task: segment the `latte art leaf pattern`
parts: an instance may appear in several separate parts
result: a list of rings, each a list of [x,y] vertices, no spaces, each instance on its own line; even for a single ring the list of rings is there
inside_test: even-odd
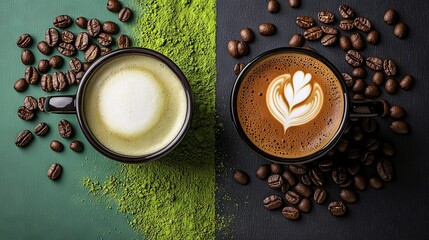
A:
[[[286,132],[288,128],[305,124],[315,118],[321,110],[323,103],[323,92],[320,86],[317,82],[313,81],[310,73],[305,73],[302,71],[296,71],[293,77],[289,74],[284,74],[277,77],[271,82],[267,90],[266,99],[268,109],[274,118],[282,124],[284,128],[284,132]]]

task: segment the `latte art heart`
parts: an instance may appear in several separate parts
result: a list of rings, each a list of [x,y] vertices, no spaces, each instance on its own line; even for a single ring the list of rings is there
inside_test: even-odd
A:
[[[303,71],[298,71],[294,73],[293,77],[288,73],[277,76],[270,84],[266,93],[266,100],[267,106],[271,114],[276,120],[282,124],[284,128],[285,133],[289,127],[302,125],[307,123],[316,117],[322,108],[324,98],[322,89],[318,83],[312,80],[312,76],[309,72],[305,74]]]

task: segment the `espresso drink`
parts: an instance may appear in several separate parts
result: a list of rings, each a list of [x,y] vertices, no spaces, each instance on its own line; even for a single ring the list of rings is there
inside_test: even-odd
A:
[[[93,74],[86,87],[83,98],[84,117],[89,129],[97,140],[105,147],[114,152],[128,156],[142,156],[156,152],[167,146],[178,134],[184,124],[187,111],[187,100],[184,88],[180,80],[170,68],[160,61],[149,56],[135,54],[135,55],[118,57],[106,63]]]
[[[325,147],[335,135],[341,124],[345,109],[345,99],[340,80],[336,77],[332,70],[320,61],[310,56],[299,53],[279,53],[262,59],[249,70],[243,78],[238,90],[236,103],[239,123],[248,139],[261,150],[275,157],[292,159],[306,157]]]

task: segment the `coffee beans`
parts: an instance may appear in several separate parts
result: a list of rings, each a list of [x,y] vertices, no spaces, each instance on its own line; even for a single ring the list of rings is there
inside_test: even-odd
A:
[[[101,25],[98,19],[93,18],[88,21],[87,26],[88,34],[92,37],[96,37],[101,31]]]
[[[45,59],[41,59],[38,63],[38,71],[41,73],[45,73],[49,71],[50,69],[49,61]]]
[[[339,44],[342,50],[347,51],[352,49],[353,47],[351,42],[349,38],[349,37],[342,35],[339,40]]]
[[[325,184],[325,180],[323,176],[322,172],[315,168],[313,168],[309,173],[310,178],[313,184],[317,186],[321,186]],[[307,185],[309,185],[308,183]]]
[[[28,85],[27,81],[23,78],[18,79],[15,83],[14,86],[15,91],[20,92],[21,92],[25,91],[28,86]]]
[[[339,194],[341,199],[342,200],[347,203],[355,203],[357,200],[357,196],[356,192],[350,189],[342,189]]]
[[[228,52],[230,55],[230,56],[234,58],[238,58],[240,56],[238,52],[238,45],[239,41],[237,40],[230,40],[228,43],[227,48]]]
[[[76,80],[75,73],[71,71],[67,71],[63,74],[65,75],[66,81],[69,86],[75,84],[76,82]]]
[[[117,44],[119,48],[126,48],[130,47],[131,43],[131,42],[128,36],[126,35],[121,35],[117,40]]]
[[[239,42],[237,46],[237,50],[239,55],[242,56],[247,56],[249,53],[249,48],[247,43],[245,42]]]
[[[67,86],[67,84],[65,76],[62,72],[58,71],[59,72],[55,72],[52,76],[52,82],[53,90],[58,91],[64,91]]]
[[[49,60],[49,63],[52,68],[57,69],[61,68],[63,65],[64,61],[62,57],[57,55],[54,55],[56,56],[52,56]]]
[[[380,37],[379,36],[379,32],[376,30],[371,30],[368,34],[366,40],[368,43],[374,45],[378,43]]]
[[[375,71],[378,71],[382,69],[383,67],[383,62],[380,58],[371,56],[373,57],[368,57],[365,62],[368,67]]]
[[[396,92],[398,88],[398,84],[396,80],[392,78],[389,78],[385,83],[385,91],[390,94],[392,94],[396,93]]]
[[[37,111],[38,107],[37,109],[37,101],[34,97],[30,96],[26,96],[24,99],[24,107],[31,111]]]
[[[82,70],[82,65],[81,61],[77,58],[74,58],[70,60],[69,63],[70,70],[76,73]]]
[[[354,68],[352,72],[352,76],[356,78],[366,78],[367,74],[367,70],[366,72],[365,68],[361,67],[356,67],[358,68]]]
[[[329,204],[328,208],[329,212],[333,215],[336,216],[341,216],[345,214],[346,212],[346,208],[345,204],[341,201],[333,201]]]
[[[358,67],[362,65],[363,61],[363,59],[362,55],[358,52],[354,50],[348,50],[345,58],[348,63],[352,66],[354,67]]]
[[[320,188],[320,187],[316,189],[313,196],[314,201],[319,204],[323,204],[326,201],[327,197],[327,192],[324,188]]]
[[[390,107],[390,116],[393,118],[399,119],[403,118],[406,114],[405,110],[400,106],[396,105],[394,105]]]
[[[390,128],[394,133],[399,134],[408,134],[409,132],[409,127],[407,123],[405,121],[401,120],[395,120],[397,121],[393,121],[390,125]]]
[[[49,130],[49,126],[44,122],[40,122],[40,123],[36,125],[34,129],[34,133],[39,136],[43,136],[46,135]]]
[[[39,80],[39,74],[35,67],[27,67],[25,71],[25,80],[30,84],[37,84],[37,83]]]
[[[45,55],[49,55],[51,54],[53,49],[49,46],[47,42],[43,41],[42,41],[38,43],[37,47],[40,52]]]
[[[130,9],[126,7],[121,9],[118,15],[118,19],[123,22],[126,22],[131,19],[132,15],[132,13],[131,9]]]
[[[300,27],[306,29],[313,27],[314,23],[314,19],[312,17],[308,16],[298,16],[296,19],[296,24]]]
[[[65,43],[64,42],[59,44],[58,50],[62,55],[67,56],[69,57],[74,55],[76,50],[75,51],[75,47],[71,44],[67,43]]]
[[[353,181],[354,181],[354,185],[356,189],[361,190],[361,191],[366,189],[366,178],[364,176],[360,175],[355,175]]]
[[[276,32],[276,26],[274,24],[270,23],[264,23],[259,26],[259,33],[263,36],[271,36],[275,34]]]
[[[379,87],[376,85],[370,85],[366,87],[364,91],[364,95],[369,98],[375,98],[379,96],[380,96],[381,93]]]
[[[312,202],[307,198],[303,198],[298,205],[298,210],[301,212],[306,213],[310,212],[312,206]]]
[[[31,36],[27,33],[25,33],[18,37],[17,41],[16,42],[17,46],[21,48],[26,48],[30,46],[32,42],[32,40]]]
[[[254,41],[255,36],[253,31],[250,28],[246,27],[244,28],[240,31],[240,33],[241,39],[245,42],[246,42],[250,43]]]
[[[66,15],[59,15],[61,16],[57,16],[53,21],[54,26],[60,28],[65,28],[69,27],[72,23],[70,16]]]
[[[323,33],[323,32],[319,26],[314,26],[304,31],[304,38],[311,41],[316,40],[322,37]]]
[[[369,32],[371,30],[372,26],[372,24],[367,18],[363,17],[358,17],[354,19],[354,26],[358,29],[364,32]]]
[[[245,64],[241,62],[240,62],[234,65],[234,73],[235,75],[239,75],[244,68],[245,66]]]
[[[383,66],[384,72],[385,72],[387,76],[392,77],[396,75],[397,73],[397,66],[395,62],[391,59],[386,59],[385,61],[384,59]]]
[[[100,33],[97,39],[98,43],[101,43],[99,44],[106,47],[111,45],[113,41],[113,40],[112,36],[106,33]]]
[[[84,150],[84,146],[82,142],[78,141],[72,141],[70,144],[70,149],[76,152],[82,152]]]
[[[403,39],[407,37],[408,33],[408,27],[404,22],[403,24],[402,22],[395,25],[394,30],[393,32],[395,36],[401,39]]]
[[[291,47],[302,47],[304,45],[305,39],[303,36],[304,35],[298,34],[294,34],[290,39],[288,45]]]
[[[355,32],[350,35],[350,39],[353,47],[355,50],[361,50],[365,48],[365,42],[363,38],[358,32]]]
[[[263,203],[264,207],[270,210],[273,210],[278,208],[282,206],[283,205],[283,201],[280,196],[276,195],[271,195],[267,197],[263,200]]]
[[[334,45],[337,41],[337,36],[332,34],[328,34],[324,36],[323,36],[321,40],[322,45],[325,46],[329,46]]]
[[[411,88],[414,83],[414,78],[410,75],[405,75],[402,79],[399,84],[400,88],[405,89],[403,90],[407,90]]]
[[[82,51],[86,50],[88,48],[90,40],[89,41],[90,37],[89,34],[85,32],[82,32],[78,34],[76,38],[75,45],[76,49]]]
[[[372,188],[377,189],[381,189],[383,185],[383,184],[382,180],[378,177],[374,176],[376,177],[371,177],[369,180],[369,184]]]
[[[28,130],[23,130],[23,131],[19,133],[15,140],[15,145],[18,147],[25,147],[29,144],[30,144],[33,138],[33,137],[32,133]]]
[[[17,113],[18,117],[22,119],[22,120],[29,121],[33,120],[35,118],[36,114],[32,111],[28,109],[24,106],[20,106],[18,109]]]
[[[21,62],[25,65],[32,65],[34,63],[35,59],[33,53],[29,50],[26,49],[21,52]]]
[[[321,25],[322,32],[326,34],[328,34],[337,35],[338,33],[338,29],[334,27],[330,26],[323,25],[322,27]]]
[[[288,3],[291,8],[298,8],[300,6],[301,2],[300,0],[288,0]]]
[[[119,28],[117,24],[111,21],[107,21],[102,24],[102,30],[104,33],[111,34],[117,34],[119,32]]]
[[[56,163],[53,163],[48,170],[47,175],[49,179],[54,180],[59,178],[62,172],[62,166],[60,164]]]
[[[277,0],[270,0],[268,1],[267,10],[271,13],[275,13],[279,12],[280,8],[280,5]]]
[[[93,44],[86,50],[84,58],[85,57],[86,62],[92,62],[96,60],[100,55],[100,49],[97,45]]]
[[[396,23],[398,18],[399,17],[397,13],[394,9],[390,8],[386,11],[386,12],[383,18],[385,23],[390,24],[388,25],[392,25]]]
[[[45,36],[45,40],[49,47],[54,47],[58,44],[60,39],[60,35],[57,29],[53,28],[50,28],[46,31]]]
[[[121,10],[122,6],[122,4],[117,0],[108,0],[107,3],[107,9],[112,12],[119,12]]]
[[[281,188],[284,182],[284,181],[281,175],[277,174],[272,174],[274,175],[269,176],[268,181],[267,179],[268,185],[269,187],[273,189],[277,189]]]
[[[377,171],[381,179],[382,179],[385,181],[391,181],[393,178],[393,166],[391,162],[389,160],[385,159],[382,159],[377,162]]]
[[[49,92],[53,91],[53,85],[52,76],[49,74],[44,74],[41,79],[40,83],[42,91]]]
[[[346,19],[353,19],[355,17],[355,13],[353,9],[350,6],[346,5],[342,5],[340,6],[339,7],[339,12],[342,17]]]
[[[72,126],[71,126],[70,122],[64,119],[63,119],[59,121],[58,126],[58,130],[61,137],[66,138],[70,138],[72,136],[73,130]]]
[[[285,170],[282,175],[282,176],[287,183],[291,186],[295,186],[297,182],[295,176],[291,171]]]
[[[383,85],[385,78],[383,73],[379,71],[378,72],[374,72],[373,76],[372,77],[372,83],[374,83],[374,84],[379,86]],[[368,63],[367,64],[368,66]]]
[[[318,13],[318,20],[323,23],[328,24],[333,23],[335,20],[335,16],[332,12],[328,11],[322,11]]]
[[[355,25],[354,26],[354,21],[352,20],[341,20],[339,24],[340,29],[344,31],[349,31],[353,29],[354,29]]]
[[[306,185],[300,182],[301,183],[297,183],[297,185],[295,187],[295,191],[299,194],[304,197],[311,197],[309,196],[313,193],[312,192],[311,188],[310,188]]]
[[[64,147],[62,143],[56,140],[52,140],[54,141],[51,141],[50,146],[51,150],[56,152],[60,152],[63,151]]]
[[[274,164],[271,164],[271,172],[274,174],[280,174],[283,172],[283,168],[282,165],[276,163],[272,163]]]
[[[286,207],[282,209],[282,215],[286,218],[290,220],[295,220],[299,219],[299,213],[298,209],[297,209],[294,207]]]
[[[241,170],[236,170],[234,173],[233,178],[236,182],[242,185],[244,185],[248,184],[249,180],[249,177],[246,172],[245,172]]]
[[[306,174],[307,172],[307,167],[304,165],[289,165],[289,170],[294,173],[300,175]]]
[[[87,24],[88,22],[86,18],[84,17],[78,17],[75,21],[76,25],[80,28],[82,29],[86,29],[87,28]]]
[[[66,43],[73,43],[75,38],[74,34],[71,32],[67,30],[64,30],[61,34],[61,40]]]

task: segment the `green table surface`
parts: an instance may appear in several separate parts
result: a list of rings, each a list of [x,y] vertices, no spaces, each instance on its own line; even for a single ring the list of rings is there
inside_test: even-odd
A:
[[[25,67],[20,60],[21,49],[16,46],[16,38],[26,32],[33,36],[33,43],[30,48],[35,54],[36,61],[47,57],[38,52],[36,46],[39,41],[43,40],[46,29],[53,26],[52,21],[57,15],[68,14],[74,19],[80,16],[99,19],[103,21],[111,20],[117,22],[117,14],[107,11],[105,0],[90,1],[82,0],[59,0],[55,1],[37,0],[20,0],[18,1],[3,1],[0,10],[0,79],[1,83],[0,92],[0,162],[0,239],[130,239],[142,237],[129,226],[127,216],[116,211],[113,202],[110,209],[106,204],[99,204],[95,198],[89,197],[80,180],[86,177],[104,179],[104,177],[118,168],[119,164],[107,159],[94,150],[84,138],[74,115],[60,115],[39,113],[34,121],[27,122],[19,119],[16,113],[18,107],[22,105],[24,97],[28,95],[36,97],[51,95],[42,91],[39,85],[29,86],[24,93],[14,92],[13,85],[16,80],[24,76]],[[25,129],[33,130],[35,125],[43,120],[52,128],[45,137],[34,136],[33,142],[24,149],[17,148],[14,143],[15,138],[19,132]],[[73,139],[63,139],[58,135],[57,122],[63,118],[68,119],[76,130]],[[55,162],[59,163],[65,168],[59,181],[50,181],[46,175],[48,167]],[[80,140],[86,145],[83,153],[75,153],[67,147],[74,138]],[[52,139],[59,139],[66,147],[60,154],[50,150],[49,144]],[[121,32],[127,32],[128,25],[120,23]],[[72,94],[76,93],[76,86],[72,86],[66,93]],[[75,24],[69,29],[75,32],[80,32]],[[65,58],[64,71],[67,67],[69,58]],[[78,57],[82,59],[83,54],[79,53]],[[121,1],[126,5],[131,2]],[[54,54],[60,54],[56,50]]]

